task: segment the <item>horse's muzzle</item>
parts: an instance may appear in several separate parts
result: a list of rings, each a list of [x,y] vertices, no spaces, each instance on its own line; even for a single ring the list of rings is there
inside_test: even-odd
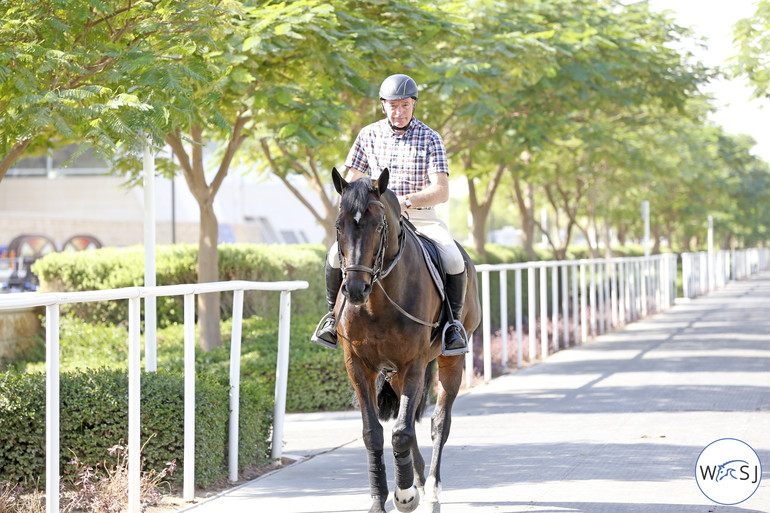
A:
[[[343,282],[342,289],[343,294],[352,305],[360,305],[366,302],[372,290],[372,285],[362,277],[354,276],[348,276],[348,278]]]

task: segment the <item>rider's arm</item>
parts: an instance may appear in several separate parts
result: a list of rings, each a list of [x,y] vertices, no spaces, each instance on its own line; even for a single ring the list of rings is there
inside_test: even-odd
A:
[[[413,207],[431,207],[446,202],[449,198],[449,191],[448,174],[441,172],[431,175],[432,181],[431,185],[416,193],[411,194],[408,196],[411,201]],[[398,197],[402,212],[406,211],[406,196]]]
[[[365,174],[359,171],[349,167],[348,166],[345,180],[349,183],[350,183],[357,180],[362,177],[366,176]]]

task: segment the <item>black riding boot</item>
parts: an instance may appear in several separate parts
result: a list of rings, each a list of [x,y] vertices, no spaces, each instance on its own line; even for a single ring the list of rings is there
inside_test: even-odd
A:
[[[465,333],[462,327],[461,322],[467,286],[467,273],[464,271],[458,274],[447,275],[445,289],[454,321],[445,328],[443,354],[448,355],[462,354],[468,351],[468,345]]]
[[[326,297],[329,313],[322,318],[313,335],[311,341],[332,349],[336,349],[338,341],[337,342],[336,320],[334,316],[334,310],[337,296],[339,292],[343,279],[341,269],[335,268],[329,265],[327,260],[325,268],[326,292]]]

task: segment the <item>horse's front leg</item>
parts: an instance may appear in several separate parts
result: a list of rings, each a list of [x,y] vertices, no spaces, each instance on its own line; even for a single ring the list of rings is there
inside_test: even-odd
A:
[[[392,434],[392,444],[395,460],[395,476],[396,486],[393,501],[397,509],[402,512],[410,512],[415,510],[419,504],[420,496],[415,483],[415,475],[413,463],[412,452],[416,445],[415,422],[415,415],[419,400],[421,401],[424,376],[424,365],[417,364],[399,373],[399,388],[401,392],[399,406],[399,413]]]
[[[439,385],[436,405],[431,420],[431,435],[433,443],[433,449],[429,476],[425,484],[425,501],[438,505],[441,488],[441,476],[440,471],[442,452],[449,435],[451,423],[451,410],[461,384],[464,358],[460,356],[439,356],[438,361],[438,381]]]
[[[359,363],[355,365],[350,358],[346,358],[346,367],[360,404],[363,426],[363,440],[367,450],[369,475],[372,503],[369,513],[384,513],[388,492],[387,478],[383,456],[384,439],[382,426],[377,417],[376,400],[376,390],[375,385],[377,372],[365,368]]]

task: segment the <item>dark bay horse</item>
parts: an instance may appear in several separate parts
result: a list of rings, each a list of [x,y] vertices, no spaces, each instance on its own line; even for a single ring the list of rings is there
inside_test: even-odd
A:
[[[406,228],[401,224],[398,200],[393,192],[387,189],[389,174],[385,169],[375,182],[365,177],[348,184],[335,168],[332,173],[335,189],[343,196],[337,221],[338,247],[344,278],[336,308],[338,338],[344,352],[346,368],[360,404],[363,426],[363,438],[367,450],[371,494],[374,499],[369,513],[382,513],[389,492],[383,454],[383,428],[379,420],[396,419],[392,434],[392,447],[395,458],[395,488],[393,502],[399,511],[413,511],[420,502],[419,488],[424,488],[424,500],[438,510],[441,454],[450,430],[452,406],[461,384],[464,356],[442,356],[441,329],[437,330],[442,304],[438,290],[432,281],[417,238],[405,235]],[[438,395],[431,421],[433,448],[429,477],[425,479],[425,464],[417,446],[414,424],[427,404],[429,388],[433,383],[433,360],[438,365]],[[469,338],[481,320],[475,267],[461,247],[468,274],[468,284],[462,321]]]

